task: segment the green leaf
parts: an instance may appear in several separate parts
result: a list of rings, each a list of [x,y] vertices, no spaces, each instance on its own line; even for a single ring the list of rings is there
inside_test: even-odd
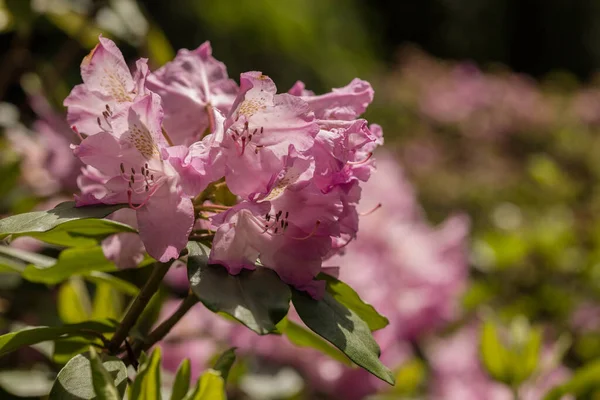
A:
[[[89,356],[91,371],[91,378],[94,392],[96,393],[96,398],[104,400],[121,400],[123,396],[118,391],[114,383],[113,378],[106,369],[93,347],[91,347],[90,350],[90,358]],[[123,368],[126,368],[123,362]]]
[[[20,274],[25,268],[27,264],[4,256],[0,255],[0,273]],[[1,249],[4,246],[0,246]]]
[[[64,338],[54,341],[54,350],[52,356],[52,360],[59,365],[63,365],[65,364],[74,357],[87,351],[92,343],[102,345],[101,341],[97,339],[95,340],[90,337],[82,337],[73,336]]]
[[[98,356],[96,355],[98,362],[93,361],[93,356],[89,353],[77,355],[73,358],[61,369],[55,381],[49,396],[49,400],[71,400],[94,399],[100,400],[117,398],[122,400],[127,386],[127,369],[124,363],[120,359],[110,356],[103,356],[101,363]],[[108,394],[113,397],[103,397],[106,392],[106,388],[107,382],[112,382],[112,387],[116,388],[118,397],[114,397],[114,390],[108,388]],[[99,363],[108,376],[99,371]]]
[[[156,65],[161,66],[170,61],[175,57],[175,53],[165,34],[158,25],[154,23],[150,23],[149,29],[147,35],[147,44],[150,58]]]
[[[340,303],[330,294],[326,292],[321,300],[316,300],[302,292],[292,289],[292,301],[302,321],[312,330],[339,349],[355,363],[379,378],[392,385],[394,384],[394,377],[391,371],[379,361],[380,349],[375,341],[367,324],[357,314]]]
[[[127,206],[123,204],[115,205],[104,205],[81,207],[75,207],[75,202],[65,202],[58,205],[53,209],[46,211],[38,211],[20,214],[8,217],[0,220],[0,240],[9,235],[23,235],[32,233],[47,232],[67,222],[85,219],[92,219],[85,222],[71,225],[68,231],[74,233],[89,234],[95,232],[97,228],[101,231],[106,231],[107,227],[107,223],[103,222],[98,222],[97,218],[103,218],[120,209]],[[120,226],[127,226],[125,225],[116,223]]]
[[[258,334],[263,335],[276,330],[276,324],[284,318],[288,311],[291,294],[288,286],[282,282],[274,271],[258,267],[255,271],[244,270],[239,274],[234,276],[229,274],[225,268],[219,265],[208,265],[208,258],[209,248],[195,242],[188,242],[188,276],[192,290],[204,305],[214,312],[222,312],[233,317]]]
[[[63,283],[59,289],[57,303],[58,313],[61,319],[65,323],[77,323],[87,321],[91,316],[91,306],[88,292],[83,281],[77,278],[70,278],[67,282]]]
[[[121,295],[110,285],[103,283],[99,283],[96,288],[93,305],[92,314],[92,319],[113,319],[117,320],[120,319],[123,312],[123,307]]]
[[[209,369],[200,377],[194,390],[186,396],[184,400],[226,400],[225,389],[225,383],[219,372]]]
[[[278,330],[288,338],[295,345],[303,347],[311,347],[323,353],[340,362],[350,366],[353,364],[344,354],[324,340],[320,336],[298,324],[294,323],[285,317],[277,326]]]
[[[189,389],[190,385],[190,379],[191,373],[190,364],[190,360],[185,358],[179,367],[176,374],[171,395],[170,400],[182,400],[186,395]]]
[[[510,356],[500,340],[497,326],[491,321],[485,322],[482,328],[480,341],[481,351],[480,351],[483,364],[490,376],[499,381],[509,384],[511,383],[511,372],[508,363],[508,357]]]
[[[98,37],[101,33],[106,37],[110,38],[110,35],[101,30],[86,17],[77,13],[70,11],[58,13],[47,13],[46,16],[50,22],[69,36],[80,43],[84,47],[91,49],[98,43]]]
[[[543,400],[558,400],[562,399],[567,395],[571,395],[578,399],[585,399],[583,398],[596,399],[591,394],[600,394],[600,359],[589,363],[578,369],[567,383],[557,386],[547,393]]]
[[[140,357],[140,364],[137,375],[131,387],[129,398],[133,400],[136,399],[153,399],[160,400],[161,398],[160,388],[161,384],[160,372],[161,352],[160,347],[156,347],[150,357],[142,361]]]
[[[526,342],[518,348],[511,351],[511,357],[510,368],[513,372],[512,381],[512,385],[519,385],[530,377],[535,371],[538,365],[543,338],[542,331],[539,329],[528,329]]]
[[[371,331],[375,331],[384,328],[389,324],[389,320],[377,312],[373,306],[363,301],[353,288],[336,278],[324,273],[320,273],[316,279],[327,281],[326,290],[340,303],[356,313],[359,317],[367,323]]]
[[[50,340],[56,340],[64,337],[73,336],[78,336],[95,338],[90,332],[105,333],[113,333],[116,328],[116,323],[112,321],[89,321],[82,323],[51,327],[33,327],[10,333],[0,336],[0,357],[21,347],[28,346]]]
[[[43,267],[35,265],[28,265],[23,272],[22,276],[29,281],[48,284],[57,284],[75,275],[79,275],[88,274],[93,271],[108,272],[117,270],[116,266],[110,261],[106,259],[100,246],[96,246],[89,248],[70,248],[61,252],[57,261],[54,265]]]
[[[17,247],[6,246],[0,245],[0,254],[3,254],[7,256],[11,259],[18,260],[28,263],[38,265],[41,267],[48,267],[52,265],[56,262],[56,259],[36,253],[31,252],[16,248]],[[25,268],[20,268],[21,273]]]
[[[4,370],[0,372],[0,387],[10,394],[20,397],[42,397],[47,395],[51,388],[53,383],[53,379],[48,372],[39,370]]]
[[[227,381],[228,375],[234,362],[235,362],[236,356],[235,352],[236,348],[234,347],[223,352],[217,360],[215,364],[213,369],[219,372],[222,377],[224,381]]]
[[[93,271],[88,274],[84,275],[83,278],[88,281],[94,283],[98,285],[102,284],[106,284],[122,293],[132,296],[136,296],[139,292],[139,288],[135,285],[129,282],[119,278],[113,275],[97,271]]]
[[[66,222],[46,232],[30,232],[23,234],[16,234],[12,237],[29,236],[53,245],[71,247],[94,246],[101,240],[112,234],[127,232],[137,232],[135,229],[128,225],[118,222],[106,219],[82,219]]]

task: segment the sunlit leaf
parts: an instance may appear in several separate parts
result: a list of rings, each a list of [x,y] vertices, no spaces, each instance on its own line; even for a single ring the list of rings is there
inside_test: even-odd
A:
[[[257,333],[262,335],[276,330],[276,324],[287,314],[291,293],[287,285],[283,283],[274,271],[264,268],[258,268],[253,271],[245,270],[237,275],[230,275],[225,268],[219,265],[211,265],[207,264],[209,248],[195,242],[189,242],[188,247],[188,276],[192,290],[204,305],[214,312],[221,312],[230,315]]]
[[[130,226],[122,223],[106,219],[101,219],[89,218],[87,219],[77,220],[66,222],[46,232],[30,232],[23,234],[12,235],[13,237],[26,236],[32,237],[47,243],[60,246],[71,247],[93,246],[106,237],[113,234],[125,232],[136,232],[136,230]]]
[[[225,389],[225,382],[218,371],[216,371],[209,369],[201,376],[196,385],[195,389],[186,396],[185,400],[226,400]]]
[[[123,307],[121,295],[111,286],[105,283],[97,284],[93,302],[92,315],[93,319],[112,319],[119,320],[123,311]]]
[[[304,293],[292,289],[292,302],[301,319],[308,327],[338,348],[355,363],[379,378],[390,384],[394,385],[394,377],[391,371],[379,361],[380,348],[373,338],[368,325],[357,314],[340,303],[326,292],[321,300],[316,300]]]
[[[28,265],[21,275],[29,281],[50,284],[57,284],[75,275],[81,275],[88,274],[93,271],[106,272],[118,270],[114,264],[106,259],[100,246],[96,246],[89,248],[70,248],[61,252],[57,261],[54,265],[42,267],[35,265]]]
[[[24,250],[15,247],[7,246],[0,245],[0,254],[4,255],[9,259],[18,260],[24,262],[28,264],[33,264],[37,265],[41,267],[48,267],[52,265],[56,262],[56,259],[50,257]],[[21,272],[26,268],[20,268],[15,266],[13,269],[17,272]]]
[[[83,281],[77,278],[72,278],[61,285],[58,294],[57,305],[59,316],[64,323],[77,323],[87,321],[91,316],[91,304],[88,291]]]
[[[30,233],[37,233],[50,231],[62,224],[72,221],[88,219],[88,221],[79,223],[73,223],[70,225],[69,232],[87,234],[95,232],[96,224],[98,224],[98,229],[106,231],[107,227],[107,222],[99,222],[95,219],[103,218],[120,209],[127,205],[102,205],[82,207],[75,207],[75,202],[65,202],[48,211],[38,211],[14,215],[0,220],[0,239],[12,234],[17,234],[22,235]],[[118,226],[126,226],[123,223]]]
[[[93,356],[89,353],[77,355],[73,358],[61,369],[55,381],[49,396],[49,400],[79,400],[86,399],[111,400],[115,398],[113,387],[117,389],[118,399],[123,399],[127,385],[127,369],[124,363],[118,358],[104,355],[101,362],[98,356],[97,362],[93,361]],[[99,363],[107,373],[106,375],[100,371]],[[108,390],[106,385],[110,385],[109,380],[112,380],[112,385]],[[102,397],[104,393],[108,393],[110,397]],[[95,391],[102,389],[101,394]]]
[[[175,377],[171,395],[170,400],[181,400],[185,397],[189,390],[190,384],[191,371],[190,366],[190,360],[186,358],[181,364],[178,369]]]
[[[277,326],[279,332],[285,335],[291,342],[297,346],[306,347],[311,347],[327,355],[336,360],[348,365],[352,365],[352,362],[341,352],[335,347],[315,333],[292,321],[286,318],[284,318]]]
[[[326,289],[337,301],[356,313],[361,319],[367,323],[372,332],[386,327],[389,323],[388,319],[377,312],[375,308],[362,300],[355,290],[345,283],[336,278],[324,273],[320,273],[317,279],[326,281],[327,283]]]
[[[129,399],[161,399],[160,389],[161,383],[160,372],[161,352],[160,347],[156,347],[149,358],[144,360],[140,358],[140,364],[136,378],[131,386]]]
[[[32,327],[0,336],[0,357],[19,348],[50,340],[54,340],[70,336],[75,336],[88,337],[91,339],[95,338],[93,332],[100,333],[111,333],[115,331],[116,327],[116,323],[109,321],[89,321],[82,323],[51,327]]]
[[[104,400],[121,400],[123,396],[119,392],[115,385],[113,379],[103,364],[100,358],[94,349],[90,348],[89,358],[91,370],[91,378],[94,391],[96,395],[96,398]],[[118,367],[125,367],[124,363],[120,362],[123,364]]]
[[[495,379],[501,382],[507,383],[511,383],[511,372],[508,363],[508,353],[501,341],[499,335],[498,328],[494,322],[488,320],[483,326],[481,331],[480,346],[480,353],[484,366],[489,374]]]
[[[83,278],[88,281],[97,284],[104,284],[108,285],[122,293],[132,296],[136,296],[139,292],[139,288],[135,285],[129,282],[110,274],[97,271],[93,271],[88,274],[84,275]]]

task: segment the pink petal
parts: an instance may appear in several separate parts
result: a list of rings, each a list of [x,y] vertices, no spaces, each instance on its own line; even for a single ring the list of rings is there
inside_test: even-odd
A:
[[[205,42],[198,49],[191,51],[184,49],[180,50],[174,60],[153,73],[148,80],[148,88],[163,97],[166,116],[164,124],[175,144],[183,144],[188,145],[200,139],[209,127],[208,104],[224,113],[228,113],[238,90],[236,83],[228,77],[225,65],[212,57],[212,50],[209,42]]]
[[[118,102],[132,101],[133,99],[131,92],[134,90],[135,85],[130,71],[120,51],[113,41],[99,36],[99,42],[83,60],[81,64],[81,74],[84,82],[88,89],[114,99]]]
[[[149,255],[161,262],[165,262],[178,258],[181,251],[187,244],[194,222],[194,211],[192,201],[188,198],[182,197],[173,185],[165,184],[150,199],[147,204],[137,211],[137,219],[141,238]]]

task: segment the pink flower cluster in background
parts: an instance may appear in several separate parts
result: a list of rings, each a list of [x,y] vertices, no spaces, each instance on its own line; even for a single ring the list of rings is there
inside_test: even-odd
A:
[[[224,265],[233,274],[256,267],[257,262],[276,271],[282,280],[318,297],[324,286],[313,279],[321,270],[323,260],[337,252],[355,238],[358,228],[357,206],[361,195],[360,183],[368,180],[373,167],[372,152],[383,141],[381,128],[359,118],[373,99],[373,91],[369,83],[356,79],[343,88],[318,96],[308,91],[300,81],[287,93],[278,94],[274,81],[259,72],[242,72],[239,86],[228,77],[224,64],[214,59],[208,42],[193,51],[181,50],[173,61],[154,72],[149,72],[146,59],[139,59],[132,74],[113,41],[100,37],[100,42],[80,64],[83,83],[75,87],[64,103],[68,109],[68,121],[82,142],[72,146],[74,153],[85,165],[78,182],[82,193],[77,198],[77,205],[126,203],[133,212],[144,249],[155,259],[165,262],[178,257],[192,232],[204,229],[195,223],[202,205],[199,196],[209,184],[224,179],[231,192],[239,198],[238,204],[211,218],[215,235],[209,261]],[[103,244],[107,257],[124,266],[135,265],[137,254],[116,254],[124,248],[142,250],[141,245],[134,245],[129,237],[120,235]]]

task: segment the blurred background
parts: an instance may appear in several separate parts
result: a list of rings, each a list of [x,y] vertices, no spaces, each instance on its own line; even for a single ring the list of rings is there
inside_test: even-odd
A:
[[[241,71],[259,70],[272,77],[283,93],[299,79],[318,94],[346,85],[354,76],[372,82],[376,98],[364,117],[383,126],[385,143],[380,169],[364,198],[365,210],[381,201],[383,208],[365,219],[356,245],[332,264],[342,266],[341,277],[392,321],[378,336],[384,360],[397,373],[398,385],[392,389],[370,381],[368,377],[325,356],[317,362],[309,349],[297,349],[281,338],[257,341],[203,312],[163,344],[173,348],[174,366],[185,356],[196,354],[197,371],[204,369],[217,349],[236,343],[243,354],[230,389],[232,398],[272,399],[333,398],[533,399],[554,398],[600,399],[600,79],[600,2],[589,0],[395,0],[169,0],[0,0],[0,214],[5,215],[52,206],[73,194],[77,165],[65,161],[72,133],[65,124],[62,102],[74,85],[80,83],[79,62],[97,42],[99,33],[116,41],[129,62],[148,56],[152,70],[171,60],[179,48],[193,49],[210,39],[215,57],[227,65],[230,77],[237,79]],[[73,322],[73,281],[57,286],[29,283],[5,272],[0,280],[0,311],[5,330],[16,321],[31,324]],[[32,383],[28,389],[11,383],[37,376],[40,394],[53,370],[41,355],[35,349],[0,359],[0,398],[39,396]],[[175,272],[163,297],[168,309],[171,299],[185,294],[185,284]],[[136,284],[144,282],[144,271],[118,271],[118,275]],[[24,242],[20,247],[34,250],[54,256],[58,250]],[[101,290],[88,283],[85,290],[92,302]]]

